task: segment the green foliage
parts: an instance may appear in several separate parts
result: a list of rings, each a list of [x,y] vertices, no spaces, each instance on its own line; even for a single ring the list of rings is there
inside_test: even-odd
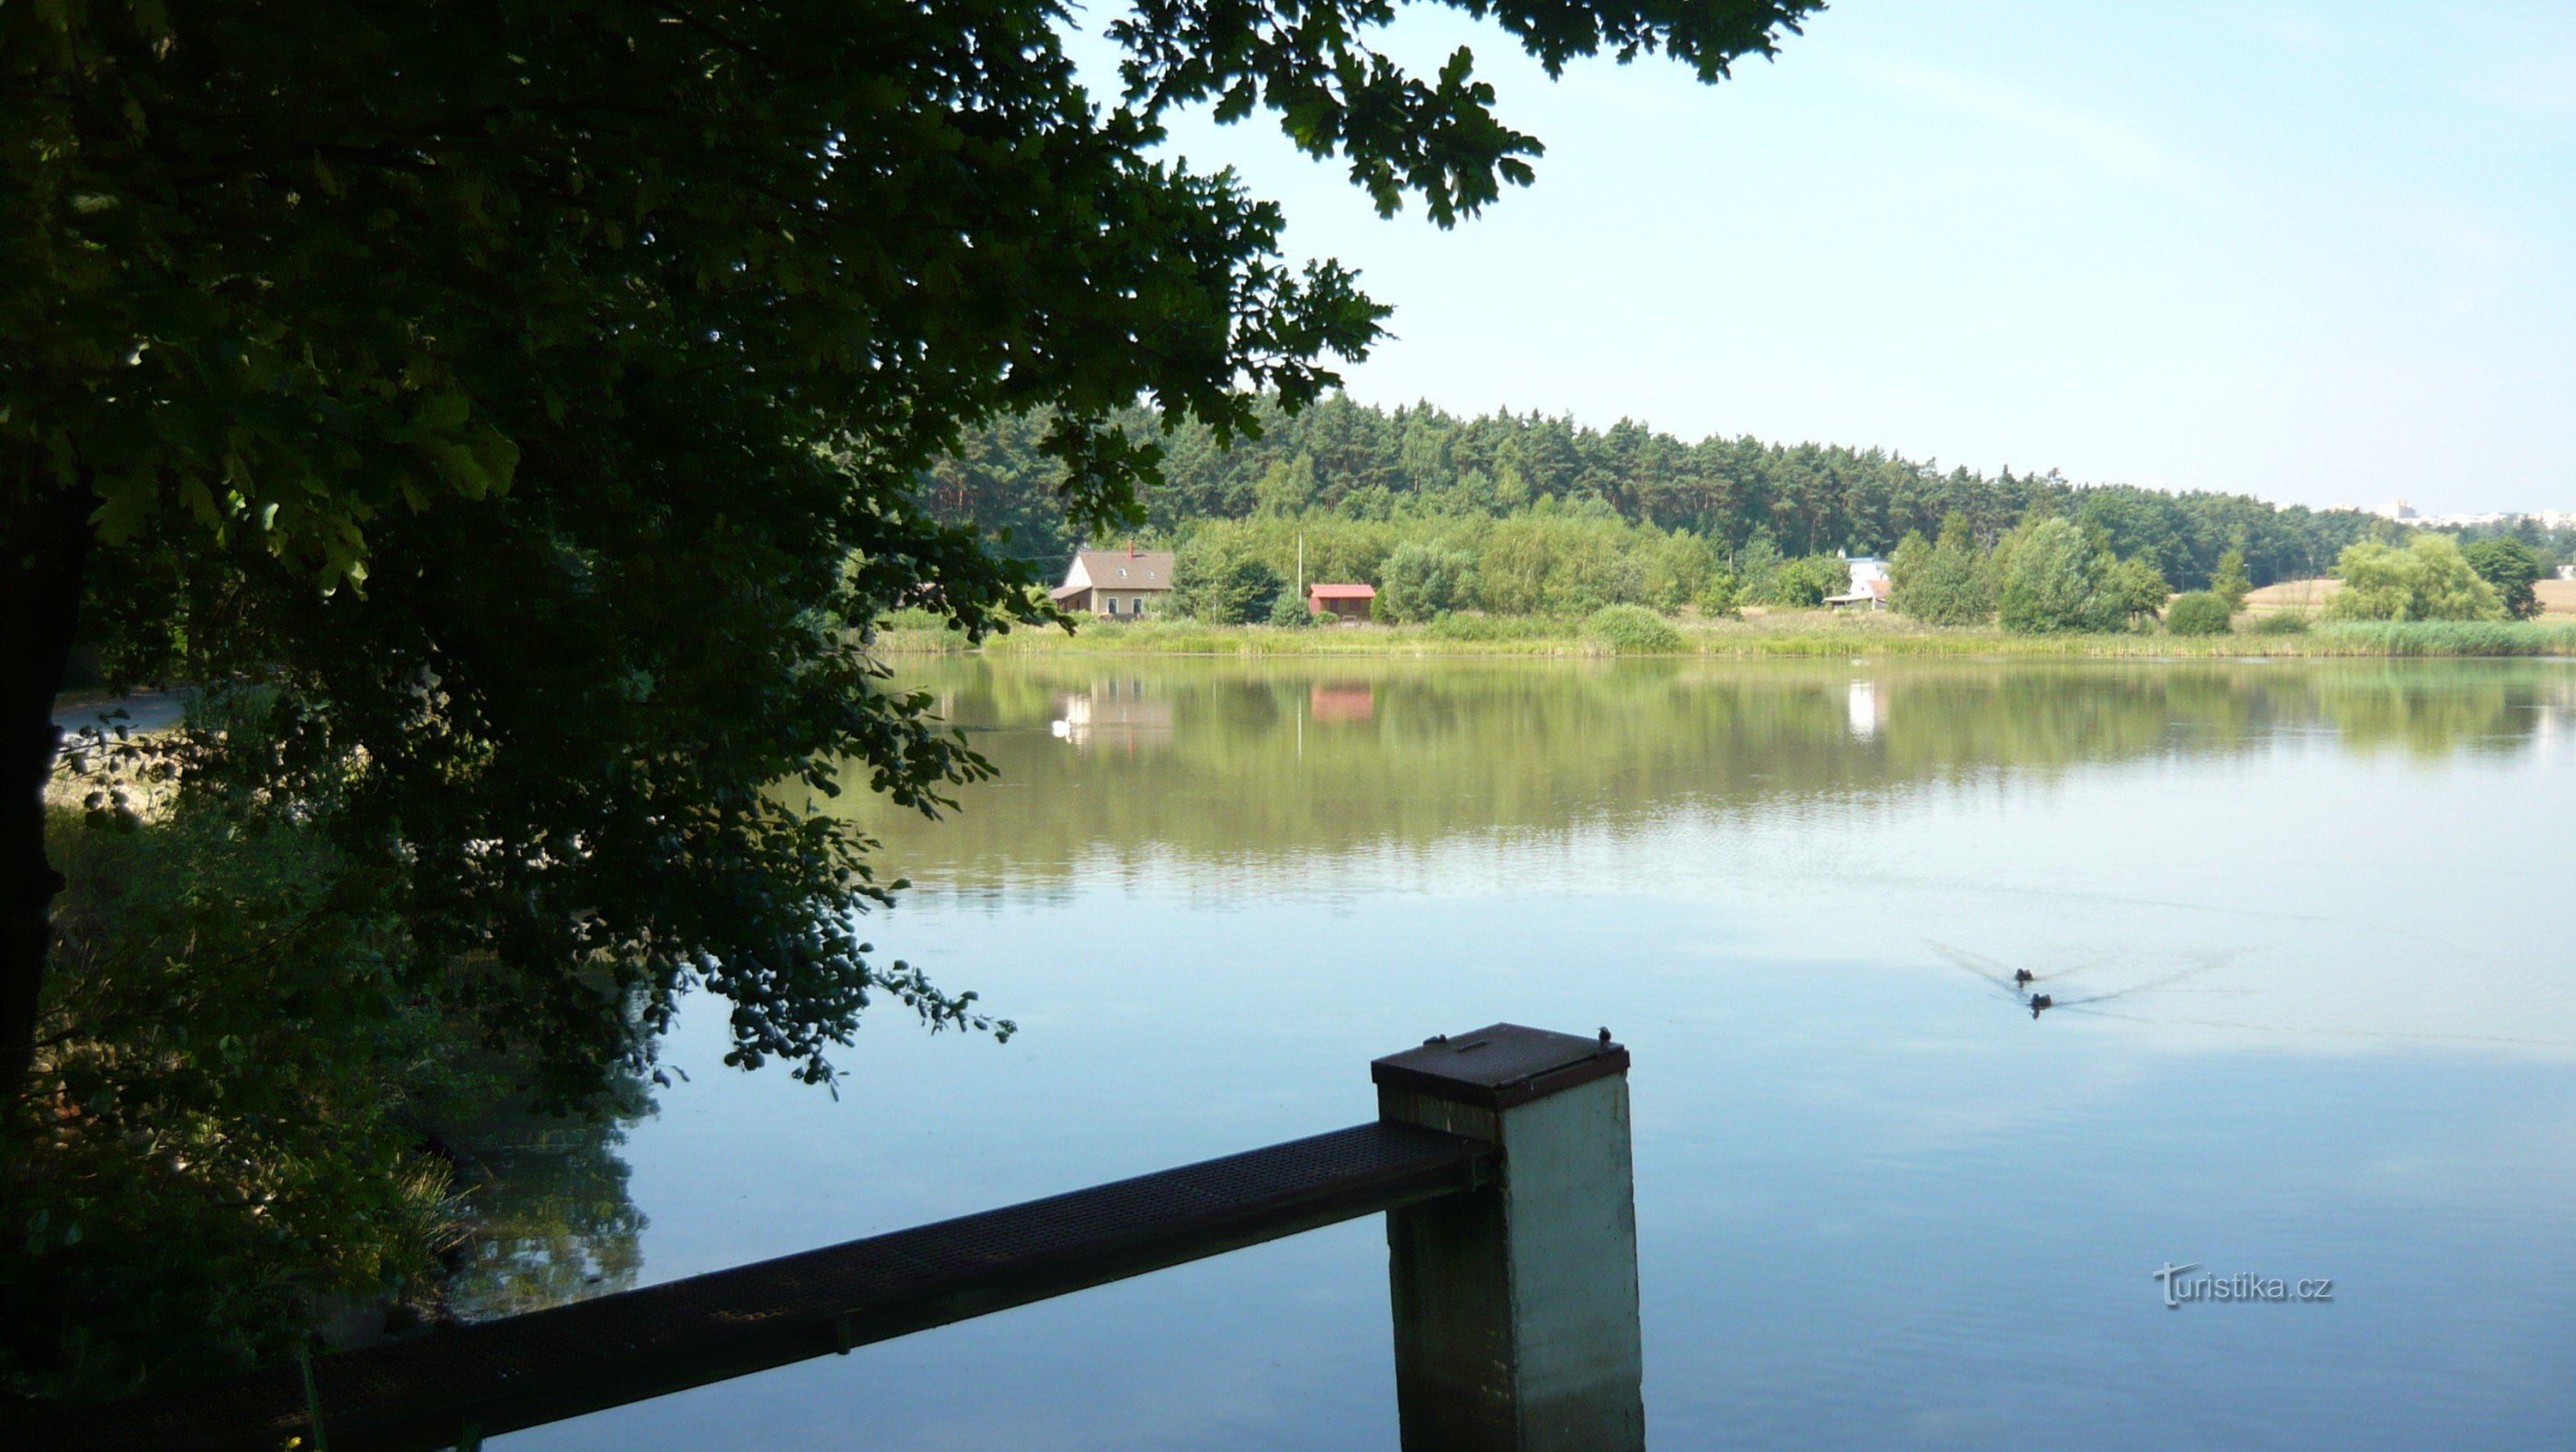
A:
[[[1605,506],[1560,507],[1555,500],[1544,500],[1526,511],[1494,521],[1483,531],[1478,563],[1478,594],[1486,608],[1503,613],[1573,617],[1589,615],[1607,603],[1653,605],[1662,586],[1653,556],[1661,534],[1625,523]]]
[[[2418,535],[2402,549],[2377,542],[2361,542],[2343,550],[2335,570],[2344,583],[2327,604],[2326,616],[2337,621],[2458,621],[2503,619],[2506,609],[2496,588],[2477,574],[2455,542],[2441,535]]]
[[[768,784],[866,760],[873,787],[924,808],[981,768],[913,695],[881,689],[863,650],[872,622],[923,591],[971,637],[1038,615],[1017,590],[1031,574],[924,507],[1040,535],[1032,507],[986,508],[985,493],[1047,493],[1083,529],[1127,519],[1165,456],[1161,426],[1220,448],[1310,404],[1378,338],[1384,313],[1337,263],[1286,264],[1278,208],[1160,154],[1160,116],[1217,97],[1230,117],[1265,106],[1310,153],[1341,158],[1384,209],[1411,191],[1445,225],[1525,179],[1536,141],[1498,122],[1463,53],[1429,86],[1365,45],[1375,8],[1143,5],[1109,29],[1126,51],[1120,98],[1084,89],[1058,40],[1059,7],[1012,0],[975,12],[801,0],[660,11],[506,8],[465,26],[436,11],[338,3],[171,11],[73,0],[0,10],[9,101],[0,124],[0,473],[13,511],[67,490],[98,507],[94,622],[124,674],[279,680],[282,756],[312,775],[361,757],[378,767],[343,803],[345,836],[420,867],[409,904],[426,952],[495,942],[566,1064],[634,1056],[639,1040],[562,983],[568,965],[607,952],[650,989],[649,1029],[687,986],[731,994],[739,1063],[788,1056],[816,1078],[872,991],[957,1023],[973,1013],[869,962],[842,925],[876,895],[855,830],[786,820],[761,805]],[[1796,25],[1809,0],[1732,0],[1668,16],[1610,2],[1494,18],[1551,68],[1603,46],[1667,48],[1710,80]],[[1014,415],[1044,420],[962,454],[972,427]]]
[[[2536,519],[2526,516],[2510,520],[2464,528],[2458,535],[2465,550],[2471,544],[2493,538],[2506,538],[2522,543],[2538,554],[2549,567],[2544,576],[2562,565],[2576,565],[2576,522],[2545,527]]]
[[[640,1080],[614,1072],[598,1094],[537,1133],[503,1133],[498,1116],[530,1120],[530,1068],[540,1066],[542,1021],[510,1026],[473,1011],[498,966],[488,952],[429,966],[411,949],[397,878],[346,850],[298,808],[213,771],[185,743],[88,741],[63,778],[90,790],[88,810],[53,809],[48,844],[67,881],[55,912],[61,971],[49,977],[28,1093],[0,1100],[0,1232],[9,1238],[8,1274],[0,1279],[0,1395],[91,1397],[239,1372],[316,1342],[324,1319],[401,1328],[441,1305],[456,1309],[504,1280],[561,1279],[568,1255],[599,1275],[632,1274],[635,1219],[604,1146],[615,1132],[606,1119],[646,1107]],[[190,706],[192,724],[263,752],[261,696],[217,691]],[[486,1154],[544,1173],[492,1192]],[[577,1172],[587,1184],[577,1196],[539,1183],[556,1170]]]
[[[2496,590],[2507,618],[2529,621],[2542,613],[2534,586],[2552,573],[2552,560],[2533,544],[2514,537],[2498,537],[2474,541],[2462,547],[2462,557],[2477,576]]]
[[[2173,597],[2164,615],[2166,629],[2173,634],[2183,636],[2201,636],[2225,634],[2231,631],[2231,612],[2226,601],[2214,592],[2187,592]]]
[[[1716,570],[1696,595],[1693,602],[1703,616],[1713,619],[1740,618],[1742,598],[1741,586],[1732,574]]]
[[[925,814],[989,768],[869,653],[880,619],[924,605],[969,640],[1046,616],[1019,548],[1134,519],[1173,441],[1219,450],[1309,406],[1378,339],[1385,314],[1337,263],[1286,263],[1278,208],[1164,154],[1164,115],[1209,100],[1227,120],[1266,107],[1307,153],[1341,159],[1383,212],[1411,193],[1445,226],[1527,179],[1536,141],[1501,124],[1464,48],[1427,84],[1366,45],[1391,6],[1144,2],[1107,29],[1125,53],[1116,97],[1083,86],[1058,40],[1064,9],[1038,0],[955,7],[791,0],[656,7],[170,6],[60,0],[0,11],[0,495],[11,526],[0,599],[87,574],[86,623],[111,680],[261,681],[254,732],[187,727],[170,746],[187,792],[259,809],[315,855],[307,871],[248,887],[198,942],[248,960],[306,920],[371,925],[284,967],[225,963],[148,1049],[193,1077],[188,1095],[262,1094],[241,1054],[317,1064],[300,1094],[399,1059],[393,1001],[472,967],[442,1006],[473,1036],[522,1045],[556,1103],[583,1099],[644,1063],[687,992],[722,994],[735,1066],[784,1058],[820,1082],[866,1006],[891,999],[930,1025],[1007,1028],[859,940],[860,913],[887,898],[856,824],[785,807],[780,782],[828,796],[851,778]],[[405,1163],[336,1101],[227,1109],[252,1138],[203,1154],[174,1115],[167,1133],[222,1196],[270,1195],[287,1240],[232,1247],[192,1218],[190,1192],[128,1196],[241,1264],[324,1240],[354,1177],[393,1188]],[[1794,27],[1813,0],[1726,0],[1679,9],[1590,1],[1489,16],[1551,71],[1599,49],[1667,51],[1711,82]],[[0,970],[7,1073],[20,1068],[43,973],[36,936],[12,932]],[[65,610],[30,644],[14,611],[4,661],[36,711],[73,644]],[[42,822],[25,813],[4,865],[13,915],[45,910]],[[165,1319],[178,1366],[203,1296],[139,1283],[110,1288]],[[54,738],[33,716],[6,724],[12,781],[42,780]],[[131,1368],[68,1344],[30,1375],[103,1386]],[[314,1284],[348,1287],[401,1273],[360,1235]],[[266,1355],[301,1332],[288,1307],[256,1338],[206,1360]],[[362,885],[365,910],[314,915],[299,890]],[[243,816],[187,855],[217,885]],[[72,1044],[125,1020],[105,1001],[74,1003]],[[343,1038],[289,1037],[327,1006],[349,1019]],[[1295,503],[1293,453],[1273,502]],[[1014,531],[995,552],[972,525]]]
[[[2305,611],[2285,610],[2253,616],[2247,628],[2250,633],[2269,636],[2299,635],[2307,633],[2312,627],[2311,616]]]
[[[1734,556],[1732,569],[1741,584],[1742,598],[1748,602],[1767,603],[1773,598],[1775,581],[1786,560],[1768,529],[1757,527]]]
[[[1523,617],[1498,617],[1479,613],[1443,615],[1430,624],[1429,633],[1433,638],[1448,642],[1479,643],[1536,640],[1551,634],[1551,626],[1545,621]]]
[[[2208,591],[2223,602],[2231,613],[2242,610],[2254,585],[2246,571],[2243,550],[2231,547],[2222,554],[2211,576]]]
[[[1848,592],[1850,578],[1848,562],[1840,557],[1831,555],[1811,555],[1783,562],[1770,572],[1758,598],[1765,603],[1792,608],[1818,608],[1826,598]]]
[[[2131,595],[2128,583],[2113,579],[2113,564],[2072,522],[2051,516],[2026,525],[2000,554],[2007,559],[1999,599],[1999,620],[2005,629],[2028,634],[2113,630],[2127,623]]]
[[[51,979],[33,1095],[11,1098],[0,1219],[10,1263],[0,1341],[0,1386],[17,1395],[92,1397],[125,1393],[150,1375],[178,1382],[244,1370],[302,1343],[319,1310],[332,1302],[420,1294],[451,1216],[445,1166],[418,1153],[401,1109],[440,1034],[432,1009],[401,973],[400,931],[370,881],[314,830],[264,813],[241,820],[205,803],[151,825],[57,811],[50,842],[69,883],[57,911],[63,970]]]
[[[1314,461],[1310,454],[1300,453],[1290,458],[1272,461],[1255,490],[1260,513],[1267,515],[1302,515],[1312,503],[1317,491]]]
[[[1476,559],[1469,552],[1449,548],[1443,540],[1409,541],[1396,547],[1385,560],[1378,583],[1378,618],[1398,623],[1422,623],[1470,603],[1476,596]]]
[[[2523,656],[2576,653],[2576,627],[2488,618],[2472,620],[2351,621],[2329,624],[2313,633],[2321,652],[2393,656]]]
[[[1235,625],[1269,618],[1275,603],[1288,589],[1288,582],[1266,562],[1245,553],[1233,541],[1192,539],[1175,553],[1174,606],[1191,618],[1207,624]]]
[[[688,990],[726,994],[738,1065],[784,1056],[817,1080],[871,998],[892,998],[940,1025],[980,1022],[972,1003],[871,958],[854,925],[879,889],[857,829],[778,810],[770,786],[866,762],[870,786],[926,811],[983,767],[917,695],[885,689],[866,641],[888,608],[927,599],[970,638],[1040,614],[1018,590],[1030,573],[923,509],[919,486],[980,419],[1043,415],[1045,427],[1001,440],[1011,489],[1051,489],[1079,523],[1125,518],[1161,452],[1123,429],[1138,396],[1219,442],[1311,401],[1377,337],[1382,314],[1335,264],[1282,264],[1277,209],[1159,157],[1148,113],[1243,77],[1247,50],[1137,58],[1131,101],[1098,107],[1057,44],[1053,7],[1014,3],[966,21],[922,8],[720,4],[683,26],[642,10],[589,11],[578,26],[521,6],[460,26],[440,12],[343,4],[145,11],[75,0],[0,13],[9,99],[0,130],[0,479],[14,521],[70,497],[96,519],[6,559],[93,556],[90,622],[114,677],[273,681],[266,759],[199,736],[208,767],[256,779],[392,885],[407,952],[439,962],[471,947],[496,961],[472,1012],[532,1028],[567,1094],[642,1056]],[[1465,210],[1515,146],[1471,88],[1446,90],[1421,120],[1449,128],[1444,172],[1396,171]],[[1264,90],[1321,83],[1313,33],[1260,31],[1258,10],[1218,18],[1271,57]],[[1367,168],[1410,155],[1423,138],[1394,125],[1317,139]],[[1639,34],[1703,36],[1706,25],[1638,21]]]
[[[1672,624],[1650,609],[1632,604],[1606,606],[1585,620],[1584,635],[1617,654],[1672,654],[1686,650],[1686,639]]]
[[[1931,624],[1952,626],[1981,625],[1993,615],[1995,606],[1965,514],[1954,511],[1943,520],[1938,542],[1928,541],[1918,532],[1908,534],[1891,560],[1892,608]]]
[[[1712,564],[1726,564],[1757,600],[1771,568],[1790,556],[1834,552],[1889,554],[1910,531],[1938,541],[1955,514],[1963,541],[1994,541],[2036,510],[2062,515],[2093,531],[2120,557],[2148,553],[2176,586],[2202,587],[2233,547],[2256,583],[2321,574],[2342,547],[2368,535],[2372,516],[2274,505],[2248,496],[2075,485],[2053,475],[1976,475],[1870,450],[1808,445],[1780,446],[1744,438],[1681,439],[1627,422],[1598,430],[1539,415],[1459,416],[1425,405],[1387,410],[1331,395],[1296,416],[1264,407],[1261,434],[1225,444],[1192,423],[1166,434],[1142,412],[1123,416],[1130,438],[1162,447],[1161,480],[1141,500],[1154,525],[1175,534],[1209,520],[1259,519],[1271,470],[1309,460],[1313,487],[1299,521],[1312,529],[1321,518],[1406,525],[1410,537],[1471,547],[1463,522],[1497,520],[1552,502],[1561,513],[1598,508],[1617,520],[1705,542]],[[973,500],[941,505],[942,518],[1016,518],[1026,509]],[[1008,471],[994,469],[991,487],[1036,487]],[[1690,584],[1673,600],[1640,600],[1672,609],[1697,594]]]
[[[1307,629],[1320,623],[1319,618],[1297,594],[1293,589],[1281,588],[1276,591],[1267,613],[1267,623],[1274,627]]]
[[[2106,574],[2106,588],[2116,600],[2120,622],[2133,627],[2151,627],[2174,593],[2160,570],[2147,558],[2132,558],[2112,562]]]
[[[1183,0],[1138,0],[1131,15],[1111,22],[1106,32],[1128,51],[1120,73],[1147,120],[1159,119],[1168,106],[1215,99],[1220,118],[1239,118],[1258,101],[1280,112],[1282,132],[1310,156],[1347,156],[1352,179],[1370,194],[1381,215],[1394,215],[1407,193],[1419,194],[1431,219],[1445,228],[1495,199],[1501,183],[1528,184],[1538,141],[1502,125],[1491,113],[1492,88],[1472,78],[1471,58],[1462,50],[1442,70],[1435,87],[1407,75],[1364,43],[1368,27],[1386,22],[1391,7],[1347,1],[1296,7],[1209,7]],[[1486,11],[1553,75],[1568,61],[1613,46],[1623,60],[1660,49],[1713,84],[1744,54],[1773,54],[1778,37],[1822,5],[1814,0],[1725,0],[1685,7],[1651,5],[1635,0],[1595,0],[1576,6]]]
[[[1080,539],[1068,519],[1059,493],[1066,476],[1063,464],[1044,450],[1052,415],[1036,412],[1005,414],[961,432],[958,441],[919,474],[919,498],[936,517],[951,523],[972,525],[989,540],[992,552],[1041,568],[1055,565],[1075,549]]]

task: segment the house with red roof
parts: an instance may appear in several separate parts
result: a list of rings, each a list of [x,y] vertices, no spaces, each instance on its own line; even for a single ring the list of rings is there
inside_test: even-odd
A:
[[[1313,613],[1334,615],[1342,625],[1365,624],[1371,617],[1376,591],[1373,586],[1363,583],[1317,583],[1308,588],[1308,609]]]

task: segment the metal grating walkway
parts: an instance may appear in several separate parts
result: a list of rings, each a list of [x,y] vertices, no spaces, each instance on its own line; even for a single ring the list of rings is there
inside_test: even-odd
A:
[[[330,1452],[398,1452],[454,1446],[470,1425],[488,1436],[678,1391],[1055,1296],[1372,1213],[1471,1189],[1491,1178],[1493,1149],[1477,1142],[1399,1124],[1373,1123],[1059,1196],[480,1325],[317,1359],[312,1366]],[[86,1452],[273,1452],[298,1435],[311,1447],[303,1379],[292,1366],[227,1383],[95,1408],[2,1437],[11,1447],[77,1447]]]

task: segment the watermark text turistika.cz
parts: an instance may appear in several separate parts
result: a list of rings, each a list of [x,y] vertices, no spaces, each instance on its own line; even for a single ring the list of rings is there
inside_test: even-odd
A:
[[[2330,1303],[2333,1299],[2333,1279],[2320,1277],[2288,1279],[2241,1273],[2233,1276],[2189,1275],[2202,1267],[2197,1263],[2167,1264],[2151,1274],[2161,1285],[2165,1306],[2173,1310],[2192,1303]]]

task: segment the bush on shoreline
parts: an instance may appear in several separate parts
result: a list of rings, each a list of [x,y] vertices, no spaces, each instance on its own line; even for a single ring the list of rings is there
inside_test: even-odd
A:
[[[2326,605],[2328,619],[2357,622],[2455,622],[2504,620],[2506,612],[2500,593],[2474,571],[2454,540],[2438,535],[2418,535],[2402,549],[2375,542],[2360,542],[2342,551],[2334,572],[2345,584]]]
[[[2213,592],[2188,592],[2174,597],[2167,607],[2164,619],[2166,629],[2176,636],[2210,636],[2228,634],[2232,629],[2229,606],[2223,598]]]
[[[1613,654],[1676,654],[1688,649],[1688,643],[1680,631],[1656,613],[1636,605],[1613,605],[1598,611],[1584,623],[1584,637],[1607,647]]]

